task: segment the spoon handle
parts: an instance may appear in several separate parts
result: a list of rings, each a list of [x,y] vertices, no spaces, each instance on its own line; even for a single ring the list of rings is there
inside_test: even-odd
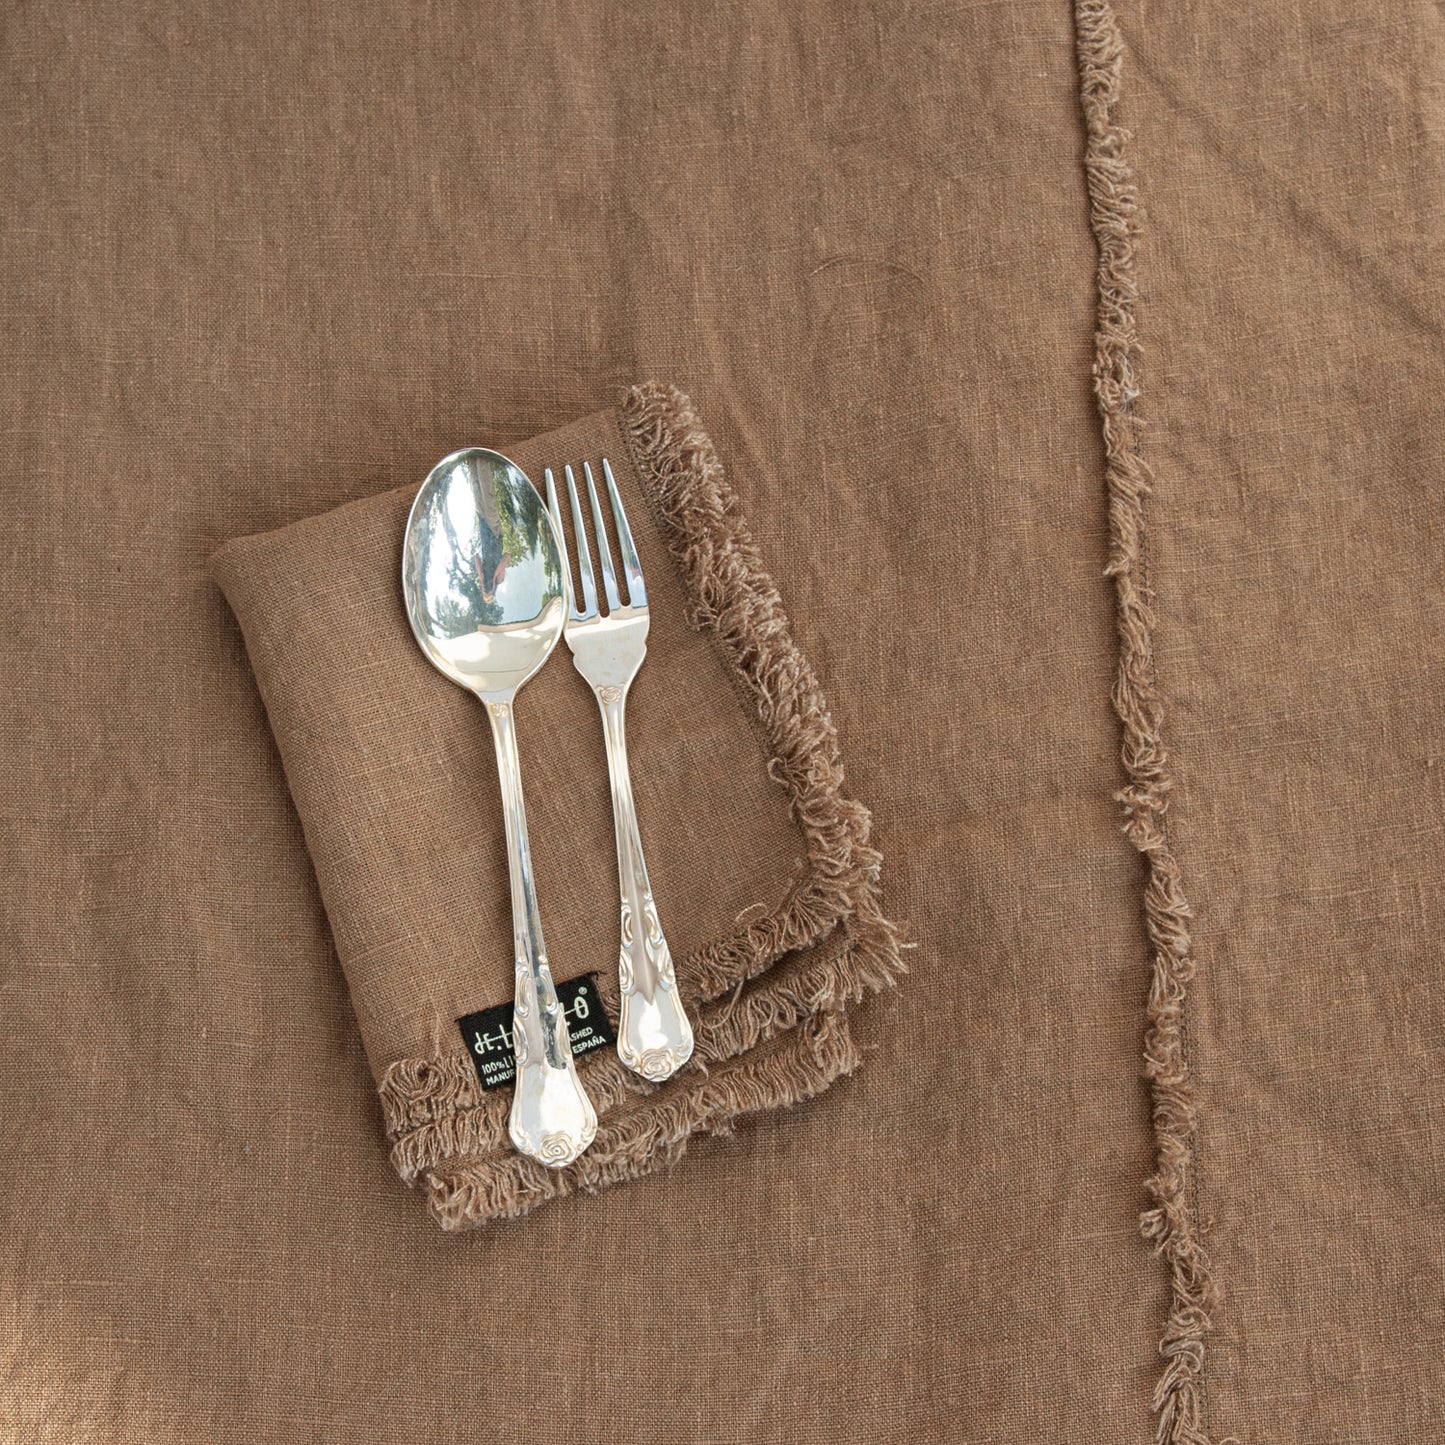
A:
[[[487,701],[502,793],[512,899],[515,967],[514,1033],[516,1080],[509,1125],[510,1137],[517,1150],[552,1168],[562,1168],[578,1157],[596,1137],[597,1116],[576,1072],[565,1014],[558,1000],[546,955],[533,878],[511,701]]]
[[[662,931],[650,888],[631,784],[624,722],[625,688],[605,686],[595,690],[602,716],[612,795],[621,902],[619,985],[621,1001],[617,1048],[626,1067],[652,1081],[661,1082],[676,1072],[694,1051],[694,1034],[679,995],[670,950]]]

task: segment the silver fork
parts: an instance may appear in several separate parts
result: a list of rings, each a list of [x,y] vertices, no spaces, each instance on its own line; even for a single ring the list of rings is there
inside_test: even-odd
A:
[[[581,605],[573,598],[563,632],[577,670],[593,689],[601,711],[611,785],[621,900],[619,1055],[626,1066],[654,1083],[667,1079],[690,1057],[695,1043],[692,1028],[678,994],[672,961],[651,894],[632,792],[625,736],[624,710],[627,693],[644,659],[650,619],[642,569],[610,464],[604,456],[601,464],[617,535],[627,590],[627,604],[623,606],[590,462],[581,464],[589,501],[607,610],[600,611],[584,518],[572,465],[564,466],[581,582]],[[547,502],[561,544],[564,575],[572,582],[564,529],[552,470],[544,469]]]

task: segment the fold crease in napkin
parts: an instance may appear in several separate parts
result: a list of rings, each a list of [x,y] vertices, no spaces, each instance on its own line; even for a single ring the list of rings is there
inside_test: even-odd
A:
[[[600,1115],[597,1140],[574,1164],[556,1172],[512,1151],[505,1132],[510,1089],[483,1090],[455,1019],[510,998],[510,909],[495,771],[481,706],[429,669],[401,613],[397,560],[413,486],[220,549],[212,568],[240,621],[302,823],[379,1090],[393,1164],[405,1182],[423,1184],[435,1219],[447,1230],[523,1213],[552,1197],[633,1178],[679,1158],[694,1132],[726,1132],[740,1116],[809,1099],[859,1063],[848,1011],[902,973],[898,930],[881,912],[880,863],[865,807],[846,795],[837,739],[816,674],[801,652],[712,445],[688,399],[675,388],[653,382],[629,390],[620,407],[506,450],[538,482],[542,467],[611,457],[646,571],[653,622],[647,661],[629,699],[630,752],[653,888],[698,1037],[694,1057],[674,1079],[657,1086],[628,1072],[610,1049],[580,1056],[577,1067]],[[543,924],[556,977],[595,972],[603,1005],[617,1018],[615,862],[605,764],[595,706],[563,645],[518,698],[518,729]]]

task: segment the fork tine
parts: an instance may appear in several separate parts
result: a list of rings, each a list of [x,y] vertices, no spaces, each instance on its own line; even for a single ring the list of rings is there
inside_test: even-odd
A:
[[[582,465],[595,527],[598,554],[604,589],[610,611],[620,610],[621,604],[607,534],[590,464],[584,460]]]
[[[602,468],[616,527],[623,569],[627,584],[629,606],[643,608],[647,606],[646,593],[641,566],[630,527],[620,496],[612,469],[607,458],[603,457]]]
[[[598,614],[598,605],[588,543],[572,467],[568,464],[563,467],[574,525],[574,531],[582,591],[582,605],[579,617],[592,617]]]
[[[559,551],[569,613],[574,616],[579,615],[578,602],[575,594],[564,526],[556,492],[553,471],[549,466],[543,469],[547,509],[552,521]]]

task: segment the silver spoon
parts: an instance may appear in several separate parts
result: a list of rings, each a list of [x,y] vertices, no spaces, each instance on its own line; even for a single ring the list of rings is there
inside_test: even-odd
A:
[[[402,578],[407,614],[418,643],[431,662],[451,680],[476,694],[486,706],[496,749],[509,858],[515,953],[514,1041],[517,1073],[509,1130],[515,1148],[551,1167],[562,1168],[581,1154],[596,1136],[597,1116],[575,1069],[565,1014],[558,1001],[545,950],[533,880],[513,716],[514,695],[548,658],[562,633],[566,611],[566,588],[554,526],[536,489],[517,466],[495,451],[472,447],[447,456],[430,471],[410,510],[403,549]]]

